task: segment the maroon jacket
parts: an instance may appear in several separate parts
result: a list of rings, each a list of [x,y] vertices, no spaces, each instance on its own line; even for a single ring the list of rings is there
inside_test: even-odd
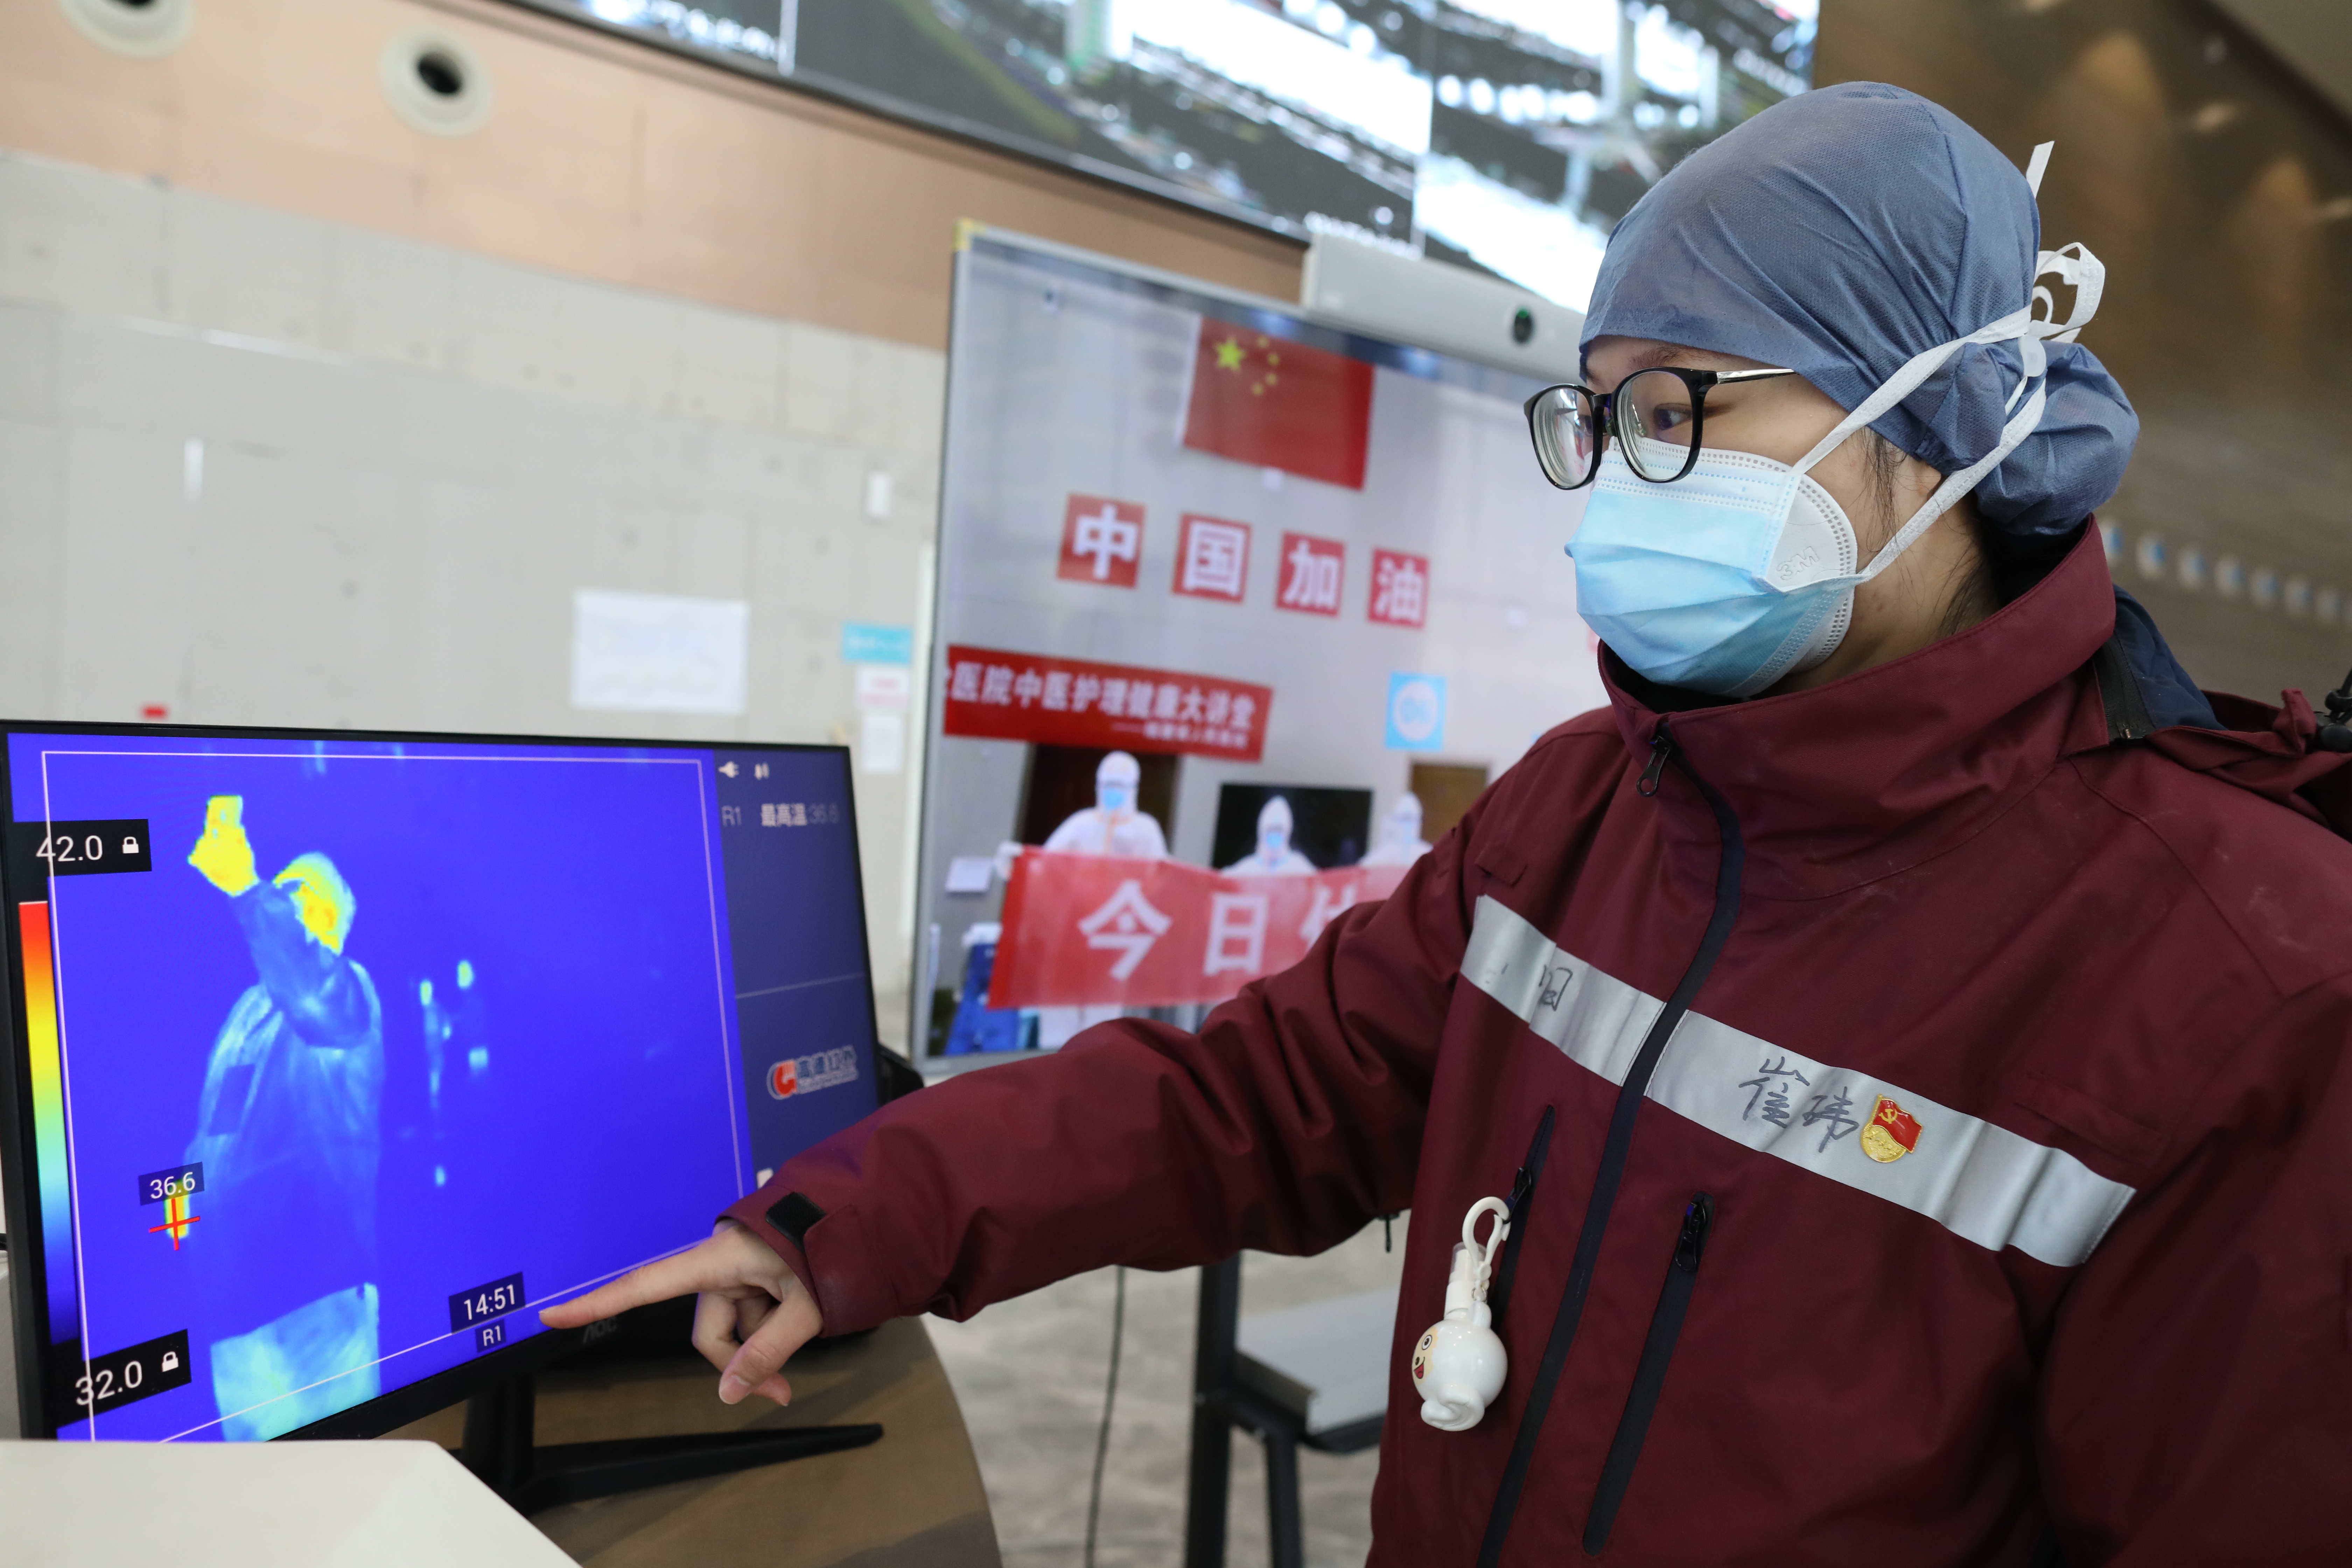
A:
[[[2352,799],[2299,694],[2280,712],[2222,699],[2227,731],[2141,731],[2119,663],[2100,658],[2115,625],[2110,584],[2094,533],[2035,589],[1972,630],[1820,689],[1660,716],[1630,691],[1539,741],[1383,904],[1349,910],[1304,961],[1215,1011],[1198,1037],[1135,1019],[1098,1026],[1058,1056],[967,1075],[893,1105],[792,1163],[732,1213],[788,1256],[836,1332],[927,1310],[959,1317],[1085,1268],[1197,1265],[1244,1247],[1311,1254],[1389,1210],[1413,1209],[1374,1514],[1376,1565],[1693,1563],[2027,1564],[2053,1531],[2069,1563],[2352,1563],[2352,848],[2327,825]],[[1448,1258],[1467,1205],[1521,1187],[1498,1294],[1510,1375],[1478,1427],[1445,1434],[1421,1422],[1405,1352],[1440,1310]]]

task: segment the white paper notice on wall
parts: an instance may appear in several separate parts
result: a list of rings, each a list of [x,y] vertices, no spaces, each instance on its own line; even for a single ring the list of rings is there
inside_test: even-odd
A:
[[[984,894],[989,890],[993,871],[993,860],[988,856],[952,858],[946,876],[945,891],[950,894],[960,895]]]
[[[856,704],[861,710],[903,710],[908,706],[911,696],[911,671],[904,665],[861,664],[856,668],[855,685]]]
[[[903,773],[906,765],[906,721],[902,712],[869,710],[861,715],[859,754],[861,771],[869,774],[895,774]]]
[[[745,710],[748,665],[748,604],[741,601],[589,590],[576,592],[572,701],[577,709],[736,716]]]

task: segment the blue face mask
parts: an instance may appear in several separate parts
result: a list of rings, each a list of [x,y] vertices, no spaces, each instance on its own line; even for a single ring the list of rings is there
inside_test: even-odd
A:
[[[1097,784],[1097,808],[1111,815],[1123,814],[1130,810],[1133,805],[1133,792],[1123,784]]]
[[[1841,507],[1819,484],[1788,466],[1750,453],[1703,449],[1690,473],[1669,484],[1639,479],[1613,446],[1604,453],[1582,522],[1567,550],[1576,563],[1578,610],[1595,633],[1630,667],[1659,683],[1733,697],[1753,696],[1793,670],[1811,668],[1834,651],[1848,627],[1858,562],[1855,533]]]

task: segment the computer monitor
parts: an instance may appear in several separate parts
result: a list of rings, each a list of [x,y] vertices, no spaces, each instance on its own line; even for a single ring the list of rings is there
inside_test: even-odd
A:
[[[541,1329],[535,1310],[694,1243],[775,1164],[877,1107],[874,1020],[847,752],[840,747],[476,738],[447,735],[0,723],[8,1050],[5,1188],[24,1431],[66,1438],[189,1440],[374,1435],[548,1362],[582,1342]]]

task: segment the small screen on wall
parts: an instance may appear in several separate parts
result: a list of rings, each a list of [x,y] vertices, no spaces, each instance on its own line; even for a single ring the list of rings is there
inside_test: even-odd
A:
[[[840,97],[1297,234],[1333,229],[1486,268],[1575,308],[1584,304],[1609,228],[1663,172],[1696,146],[1810,84],[1817,0],[528,0]]]

